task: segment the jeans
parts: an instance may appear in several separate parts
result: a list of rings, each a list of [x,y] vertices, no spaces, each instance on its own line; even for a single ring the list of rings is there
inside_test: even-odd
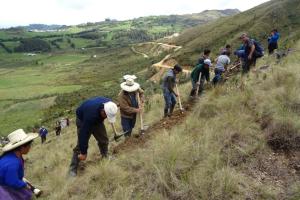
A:
[[[215,76],[212,81],[215,86],[220,80],[221,82],[222,78],[223,71],[219,69],[215,69]]]
[[[131,136],[132,130],[135,126],[136,120],[136,113],[133,118],[129,118],[123,117],[121,115],[121,123],[123,131],[126,133],[125,136]]]
[[[165,106],[164,109],[165,115],[167,114],[171,114],[176,104],[176,98],[175,94],[170,92],[168,89],[164,88],[163,90],[163,94],[165,102]]]

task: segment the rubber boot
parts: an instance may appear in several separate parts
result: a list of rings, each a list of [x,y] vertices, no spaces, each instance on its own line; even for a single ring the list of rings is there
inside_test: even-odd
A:
[[[78,153],[77,155],[77,153],[73,153],[73,156],[71,162],[69,171],[69,175],[73,177],[77,176],[77,171],[79,163]]]
[[[172,105],[170,109],[169,117],[170,116],[171,116],[174,110],[175,106],[176,105]]]
[[[164,109],[164,117],[168,117],[168,113],[169,115],[168,110],[168,109]]]
[[[108,146],[105,146],[100,148],[100,152],[102,156],[102,158],[108,158]]]

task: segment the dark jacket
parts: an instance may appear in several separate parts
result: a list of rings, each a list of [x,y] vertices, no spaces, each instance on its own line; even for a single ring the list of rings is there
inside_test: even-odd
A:
[[[90,135],[90,129],[98,123],[103,123],[104,119],[100,116],[100,111],[104,109],[104,103],[111,101],[112,100],[104,97],[95,97],[90,99],[89,99],[84,102],[77,108],[76,113],[77,118],[81,121],[80,133],[79,134],[78,140],[80,151],[83,155],[87,153],[88,146],[88,142]]]
[[[210,77],[209,67],[207,70],[204,66],[204,64],[199,64],[197,65],[196,65],[191,73],[191,78],[195,83],[198,82],[199,76],[201,72],[201,79],[204,76],[209,83]]]
[[[129,93],[122,90],[119,95],[118,99],[120,107],[121,116],[126,118],[130,118],[132,119],[135,115],[136,114],[135,109],[139,107],[139,105],[133,105],[133,102],[137,102],[136,93],[137,92],[133,92],[135,99],[130,99],[133,97],[129,95]],[[143,101],[144,97],[144,91],[141,89],[138,90],[138,91],[140,98],[141,101]]]

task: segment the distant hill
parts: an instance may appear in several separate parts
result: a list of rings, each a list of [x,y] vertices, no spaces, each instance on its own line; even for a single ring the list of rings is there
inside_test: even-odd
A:
[[[175,56],[183,64],[194,64],[197,58],[204,48],[209,48],[216,52],[227,43],[232,44],[236,48],[241,42],[237,39],[242,32],[248,32],[252,37],[261,41],[266,48],[267,44],[266,39],[268,35],[273,28],[277,28],[281,34],[280,47],[287,47],[295,42],[300,36],[300,4],[299,0],[273,0],[242,13],[215,21],[203,26],[196,26],[185,31],[178,37],[169,42],[184,46]]]
[[[239,13],[239,11],[235,9],[229,9],[227,10],[208,10],[200,13],[183,15],[156,16],[142,17],[130,20],[120,21],[107,19],[101,22],[91,23],[91,22],[74,26],[56,25],[34,24],[23,27],[16,27],[8,29],[4,29],[0,30],[0,38],[1,46],[5,52],[12,52],[24,38],[38,38],[50,43],[52,50],[65,50],[77,48],[103,47],[107,48],[119,46],[123,47],[131,44],[156,40],[182,31],[193,26],[202,25],[220,18]]]
[[[54,31],[67,27],[64,25],[57,25],[53,24],[55,25],[38,24],[31,24],[27,26],[22,27],[24,28],[28,31]]]

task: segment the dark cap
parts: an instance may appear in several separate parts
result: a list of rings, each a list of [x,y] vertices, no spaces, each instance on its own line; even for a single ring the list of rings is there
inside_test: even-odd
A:
[[[180,65],[176,64],[173,68],[175,70],[179,72],[182,72],[182,67]]]

